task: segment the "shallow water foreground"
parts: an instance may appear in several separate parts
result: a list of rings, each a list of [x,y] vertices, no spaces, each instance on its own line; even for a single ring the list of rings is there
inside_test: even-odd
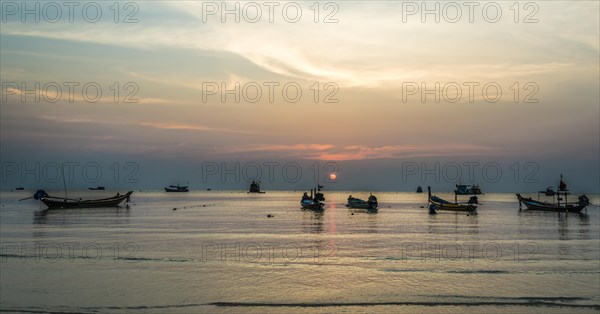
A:
[[[486,313],[597,313],[600,309],[600,218],[598,207],[590,207],[586,215],[521,211],[513,194],[488,194],[480,196],[479,215],[446,213],[430,216],[423,207],[426,196],[412,193],[377,193],[381,207],[376,214],[347,209],[344,204],[348,194],[360,196],[368,192],[327,192],[327,210],[322,214],[299,210],[299,192],[273,192],[257,195],[235,192],[203,192],[172,195],[162,192],[135,192],[129,209],[89,209],[42,211],[36,201],[16,202],[25,192],[1,192],[0,229],[2,248],[0,259],[0,295],[2,311],[29,312],[80,312],[187,313],[191,312],[266,313],[395,312]],[[593,196],[591,202],[599,205],[599,196]],[[80,197],[90,194],[81,190]]]

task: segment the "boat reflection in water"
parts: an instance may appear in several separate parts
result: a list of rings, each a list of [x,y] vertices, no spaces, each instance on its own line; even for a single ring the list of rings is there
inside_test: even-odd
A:
[[[120,220],[122,218],[130,216],[130,212],[129,207],[109,207],[107,208],[93,208],[59,209],[61,210],[49,209],[44,209],[33,212],[33,225],[42,225],[46,224],[51,225],[78,225],[86,222],[95,223],[98,218],[111,218],[110,223],[112,225],[122,224],[127,221]]]
[[[303,214],[302,227],[303,231],[308,233],[315,234],[319,234],[323,233],[324,229],[324,211],[304,211]]]

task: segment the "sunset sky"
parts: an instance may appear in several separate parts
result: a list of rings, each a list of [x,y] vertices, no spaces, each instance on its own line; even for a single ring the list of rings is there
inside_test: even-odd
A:
[[[520,2],[518,18],[512,2],[495,2],[502,10],[495,23],[494,7],[482,12],[485,2],[473,8],[472,23],[469,19],[469,7],[458,1],[462,16],[440,1],[440,22],[431,14],[420,20],[420,2],[363,1],[320,3],[317,24],[313,2],[298,2],[303,14],[295,24],[283,18],[285,1],[274,7],[273,22],[268,22],[269,7],[257,1],[263,17],[256,24],[245,20],[255,17],[255,6],[242,11],[247,2],[240,2],[241,19],[236,23],[234,15],[207,14],[207,9],[220,9],[223,2],[139,1],[132,7],[121,1],[117,19],[112,2],[101,2],[102,14],[96,23],[86,21],[80,5],[70,14],[66,5],[56,23],[45,21],[55,17],[53,6],[44,12],[44,2],[40,2],[41,20],[36,22],[33,13],[22,23],[21,1],[16,8],[2,3],[0,76],[3,84],[0,121],[2,162],[24,162],[96,161],[107,167],[113,162],[140,162],[140,186],[155,187],[180,182],[203,187],[198,174],[204,162],[296,161],[309,165],[314,161],[339,163],[339,189],[359,188],[412,190],[416,184],[431,184],[448,189],[452,182],[401,181],[404,162],[496,162],[506,170],[502,181],[485,186],[492,191],[536,190],[554,184],[561,172],[581,191],[596,192],[600,189],[599,8],[598,1],[562,2]],[[512,182],[512,172],[506,172],[514,162],[539,164],[538,183]],[[229,93],[223,101],[215,86],[234,89],[236,82],[251,99],[259,85],[263,96],[255,103]],[[286,100],[281,91],[287,83],[300,87],[302,94],[297,103]],[[82,95],[82,86],[91,82],[103,90],[97,103]],[[32,91],[39,82],[40,101],[36,103],[32,92],[22,101],[22,85]],[[423,102],[422,86],[432,89],[439,83],[440,102],[430,93]],[[71,101],[65,82],[77,82]],[[15,177],[3,180],[2,184],[19,184]],[[482,97],[482,87],[489,83],[488,98]],[[273,102],[268,101],[269,84],[274,88]],[[120,92],[116,103],[114,97],[115,81]],[[228,186],[235,189],[247,183],[234,183]],[[473,88],[473,99],[469,100],[469,83]],[[496,95],[494,86],[501,86],[501,95]],[[227,2],[228,8],[233,10],[236,2]],[[294,5],[286,17],[294,17]],[[294,88],[287,95],[295,98]],[[63,90],[57,95],[56,84]]]

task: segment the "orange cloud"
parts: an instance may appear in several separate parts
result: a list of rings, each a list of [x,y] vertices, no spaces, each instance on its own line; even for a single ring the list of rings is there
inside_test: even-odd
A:
[[[195,125],[175,123],[150,122],[141,122],[137,125],[143,126],[166,130],[179,130],[202,131],[216,132],[233,133],[240,133],[245,134],[256,133],[254,132],[233,129],[221,128],[217,128],[201,125]]]
[[[492,154],[497,155],[503,151],[495,147],[465,144],[452,143],[448,144],[425,144],[393,145],[374,147],[354,145],[339,147],[329,144],[310,144],[276,145],[240,146],[226,150],[227,153],[266,153],[270,155],[284,156],[290,158],[310,159],[333,160],[337,161],[348,160],[358,160],[392,158],[422,157],[476,155],[481,155]]]

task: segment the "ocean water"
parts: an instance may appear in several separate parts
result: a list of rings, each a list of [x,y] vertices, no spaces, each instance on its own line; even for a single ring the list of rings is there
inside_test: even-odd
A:
[[[425,207],[426,194],[404,193],[377,193],[381,208],[375,213],[347,209],[344,204],[348,194],[366,199],[368,192],[326,192],[326,209],[322,214],[299,210],[300,192],[285,191],[254,195],[233,191],[208,191],[184,193],[167,193],[156,191],[135,191],[129,208],[107,209],[43,210],[38,201],[17,201],[31,193],[3,191],[0,195],[0,234],[2,249],[0,260],[0,310],[9,312],[146,313],[326,313],[336,312],[424,313],[598,313],[600,306],[600,209],[594,206],[588,207],[586,214],[519,211],[517,199],[511,194],[488,194],[480,196],[479,215],[445,212],[430,217]],[[69,196],[110,196],[112,191],[73,191]],[[590,197],[593,204],[600,204],[598,194]]]

